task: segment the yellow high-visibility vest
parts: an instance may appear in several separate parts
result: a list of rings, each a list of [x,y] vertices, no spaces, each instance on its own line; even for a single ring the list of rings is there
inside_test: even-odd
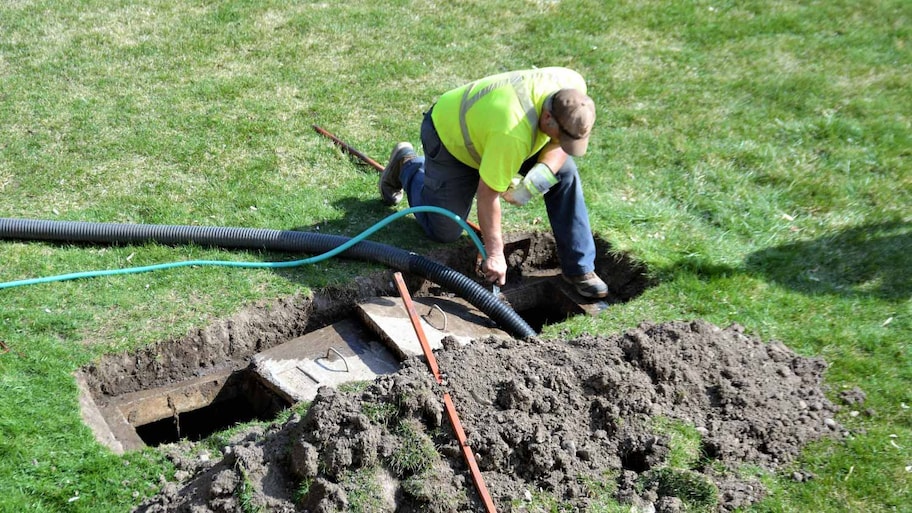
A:
[[[478,170],[482,180],[495,191],[504,192],[522,163],[542,149],[549,140],[548,136],[538,130],[539,119],[545,99],[561,88],[574,88],[586,93],[586,83],[579,73],[566,68],[549,67],[538,69],[516,71],[486,77],[444,93],[437,101],[432,112],[432,119],[442,142],[452,155],[465,164]]]

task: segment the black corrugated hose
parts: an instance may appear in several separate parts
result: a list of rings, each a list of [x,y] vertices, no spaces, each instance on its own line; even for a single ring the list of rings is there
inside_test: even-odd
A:
[[[139,244],[151,242],[167,245],[195,244],[211,247],[319,254],[330,251],[351,240],[343,236],[284,230],[225,227],[125,224],[0,218],[0,238],[7,239],[116,244]],[[344,257],[380,263],[401,271],[415,274],[454,292],[477,308],[515,337],[524,338],[536,335],[535,331],[513,310],[488,290],[459,272],[420,255],[381,243],[363,240],[342,253]]]

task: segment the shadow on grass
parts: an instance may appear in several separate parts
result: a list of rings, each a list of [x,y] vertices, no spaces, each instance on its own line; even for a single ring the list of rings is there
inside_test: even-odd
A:
[[[870,296],[888,300],[905,299],[912,295],[912,224],[896,221],[866,225],[848,229],[826,237],[768,248],[749,255],[745,262],[745,270],[750,273],[760,275],[771,281],[807,294],[833,294],[849,296]]]
[[[369,229],[386,218],[407,207],[394,208],[383,205],[379,198],[375,200],[365,200],[354,197],[345,197],[333,201],[332,207],[344,213],[342,217],[321,222],[308,226],[296,226],[290,230],[354,237]],[[411,242],[420,243],[425,241],[423,234],[413,216],[409,215],[395,220],[369,236],[366,240],[390,244]]]
[[[850,228],[821,238],[800,241],[764,249],[749,255],[742,266],[733,267],[695,259],[681,260],[665,271],[669,274],[688,272],[706,278],[715,278],[741,274],[753,275],[799,292],[811,295],[825,294],[849,296],[869,296],[889,300],[906,299],[912,296],[912,224],[901,221],[891,221]],[[394,211],[378,202],[371,202],[356,198],[342,198],[332,205],[346,213],[343,217],[313,226],[293,228],[298,230],[354,236],[379,222]],[[423,240],[419,225],[410,216],[394,221],[368,239],[396,246],[435,246]]]
[[[341,216],[334,217],[308,225],[299,225],[287,229],[291,231],[305,232],[320,235],[354,238],[400,210],[383,205],[379,198],[375,200],[366,200],[355,197],[345,197],[333,201],[332,207],[341,212]],[[420,227],[412,215],[408,215],[394,220],[368,236],[365,240],[421,254],[440,245],[432,242],[424,237]],[[345,262],[358,262],[376,265],[380,264],[362,259],[351,259],[344,252],[318,264],[318,268],[324,280],[320,280],[320,285],[350,278],[350,270]],[[306,269],[297,268],[276,268],[274,272],[288,280],[312,285],[313,276]],[[290,258],[288,254],[275,254],[275,260],[286,260]],[[296,254],[294,259],[318,256],[315,254]]]
[[[912,223],[894,221],[855,227],[817,239],[800,241],[764,249],[747,256],[742,267],[734,267],[697,258],[685,258],[658,273],[669,277],[680,272],[691,273],[703,279],[722,278],[735,275],[751,275],[808,295],[833,295],[871,297],[889,300],[902,300],[912,298]]]

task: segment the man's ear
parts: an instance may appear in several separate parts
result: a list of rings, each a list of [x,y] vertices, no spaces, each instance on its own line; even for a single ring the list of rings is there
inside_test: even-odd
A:
[[[546,109],[542,111],[541,120],[549,130],[552,129],[558,128],[555,118],[549,110]]]

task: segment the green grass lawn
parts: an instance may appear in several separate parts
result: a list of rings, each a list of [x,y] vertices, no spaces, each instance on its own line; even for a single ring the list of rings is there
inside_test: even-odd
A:
[[[855,385],[867,392],[866,413],[852,417],[847,407],[837,419],[855,433],[847,441],[816,443],[794,465],[816,475],[809,483],[793,482],[790,469],[765,478],[771,495],[749,511],[912,511],[912,129],[912,3],[903,0],[759,1],[369,1],[344,2],[141,0],[11,0],[0,4],[0,217],[312,230],[353,236],[392,212],[377,199],[375,170],[354,163],[310,128],[316,122],[381,162],[397,140],[417,141],[421,115],[440,93],[471,79],[515,68],[569,66],[585,75],[600,116],[588,154],[579,160],[595,232],[619,251],[629,252],[648,266],[659,284],[637,299],[594,318],[577,317],[545,333],[614,333],[642,322],[702,318],[723,326],[736,322],[763,339],[779,339],[800,353],[826,358],[831,399]],[[80,420],[73,371],[103,354],[133,349],[231,315],[249,303],[342,282],[370,267],[366,264],[337,260],[288,271],[192,268],[0,290],[0,339],[10,350],[0,354],[0,511],[124,511],[156,492],[170,467],[154,449],[118,457],[100,446]],[[109,247],[0,241],[0,281],[192,259],[269,260],[277,255],[187,247],[135,246]],[[433,248],[410,218],[383,232],[382,241],[418,252]],[[521,230],[545,215],[541,204],[506,212],[506,229]]]

